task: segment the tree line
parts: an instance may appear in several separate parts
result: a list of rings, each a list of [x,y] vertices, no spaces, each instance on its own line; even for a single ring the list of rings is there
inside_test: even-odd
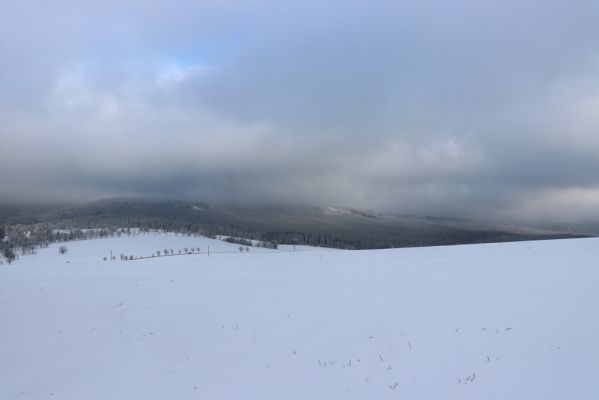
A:
[[[171,233],[189,236],[204,236],[217,239],[218,235],[202,232],[197,230],[191,231],[183,229],[179,230],[171,229],[152,229],[150,224],[140,228],[121,227],[117,226],[98,228],[91,228],[57,229],[48,224],[38,224],[34,225],[0,226],[0,255],[10,264],[21,255],[35,254],[37,249],[46,248],[52,243],[60,243],[73,241],[125,236],[137,236],[155,232]],[[251,246],[275,249],[279,246],[276,241],[254,241],[240,238],[226,237],[225,241],[245,246],[243,251],[248,251]],[[150,257],[171,255],[196,254],[200,252],[200,247],[186,247],[178,250],[170,249],[159,250]],[[121,260],[129,260],[146,257],[120,254]],[[69,250],[66,246],[60,246],[58,251],[62,256]]]

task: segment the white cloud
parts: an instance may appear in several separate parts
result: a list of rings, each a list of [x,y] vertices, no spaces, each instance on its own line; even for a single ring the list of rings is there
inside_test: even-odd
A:
[[[165,91],[171,90],[178,85],[184,83],[185,81],[206,78],[212,70],[212,67],[201,63],[189,65],[183,65],[175,61],[171,61],[161,65],[157,70],[155,81],[158,88]]]

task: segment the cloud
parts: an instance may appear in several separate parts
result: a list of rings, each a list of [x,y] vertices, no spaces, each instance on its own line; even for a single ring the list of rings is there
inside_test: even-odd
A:
[[[9,5],[0,17],[0,91],[0,199],[86,200],[116,195],[156,195],[215,201],[341,204],[400,212],[462,216],[505,221],[595,219],[599,204],[599,134],[599,46],[597,42],[599,7],[594,2],[538,1],[477,1],[327,2],[277,2],[265,0],[213,2],[89,2],[59,1],[50,8],[44,2],[24,1]]]

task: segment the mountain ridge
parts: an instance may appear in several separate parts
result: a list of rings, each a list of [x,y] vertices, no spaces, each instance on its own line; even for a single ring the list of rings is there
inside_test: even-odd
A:
[[[450,217],[422,216],[390,214],[350,207],[297,205],[259,205],[247,206],[217,205],[200,202],[132,197],[100,200],[80,205],[47,210],[35,216],[36,223],[50,225],[55,228],[142,227],[204,234],[208,236],[225,235],[292,244],[304,244],[336,248],[363,249],[444,245],[584,237],[588,235],[552,230],[545,230],[518,226],[494,224]]]

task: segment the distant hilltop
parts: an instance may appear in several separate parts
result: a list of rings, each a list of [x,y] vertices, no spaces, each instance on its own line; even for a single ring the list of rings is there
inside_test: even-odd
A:
[[[286,244],[303,244],[316,246],[351,249],[365,249],[446,245],[582,237],[587,235],[557,230],[542,230],[523,227],[482,223],[458,218],[402,215],[391,215],[368,210],[334,206],[319,207],[311,206],[236,206],[214,205],[197,202],[139,198],[116,198],[67,207],[38,207],[29,211],[24,208],[17,211],[0,213],[0,223],[9,225],[24,224],[47,227],[52,229],[133,228],[161,229],[168,231],[198,233],[208,236],[223,235]]]

